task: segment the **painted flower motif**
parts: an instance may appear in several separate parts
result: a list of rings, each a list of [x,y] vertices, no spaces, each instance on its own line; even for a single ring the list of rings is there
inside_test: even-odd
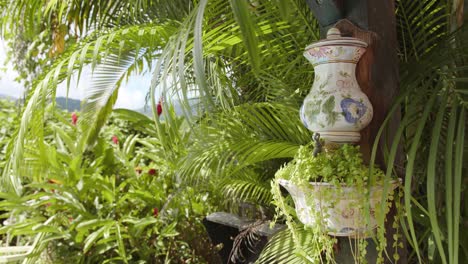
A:
[[[112,142],[116,145],[119,143],[118,138],[116,135],[113,135],[112,138]]]
[[[158,218],[159,212],[158,208],[153,208],[153,215],[156,219],[157,216]]]
[[[309,53],[310,55],[317,58],[326,58],[330,52],[331,47],[316,47],[309,51]]]
[[[77,114],[76,114],[74,111],[71,115],[72,124],[75,125],[76,125],[78,118]]]
[[[366,113],[367,109],[367,107],[361,102],[355,100],[351,98],[346,98],[342,100],[340,104],[346,121],[353,124],[357,123],[360,118]]]
[[[148,170],[148,174],[151,175],[156,175],[157,174],[157,170],[153,168],[152,168]]]
[[[347,219],[353,216],[355,212],[354,213],[354,208],[347,208],[343,210],[341,214],[342,217],[346,219]]]

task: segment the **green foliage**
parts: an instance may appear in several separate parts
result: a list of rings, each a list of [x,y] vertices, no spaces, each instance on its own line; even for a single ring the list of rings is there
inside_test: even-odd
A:
[[[152,25],[146,25],[144,30],[141,26],[128,27],[100,36],[96,39],[90,38],[89,43],[76,45],[76,50],[63,54],[60,60],[53,64],[49,70],[40,76],[33,86],[27,102],[24,108],[18,132],[15,136],[15,143],[10,153],[11,157],[10,162],[7,166],[9,173],[3,175],[4,183],[2,188],[14,189],[17,193],[21,193],[21,175],[19,161],[23,159],[24,146],[30,144],[43,144],[40,136],[44,134],[45,108],[47,102],[55,100],[55,90],[60,82],[65,81],[69,84],[75,69],[80,74],[84,64],[101,62],[111,68],[97,67],[95,74],[98,85],[89,87],[88,95],[83,105],[82,117],[78,125],[82,128],[79,148],[84,151],[88,145],[94,144],[99,130],[105,123],[115,102],[120,86],[129,75],[135,72],[140,72],[143,63],[150,64],[154,50],[145,45],[153,44],[162,45],[168,36],[171,26],[165,27],[159,27]],[[158,36],[158,29],[164,30]],[[141,52],[135,49],[135,47],[141,48]],[[113,54],[108,55],[109,51]],[[106,60],[102,61],[104,56]]]
[[[456,235],[462,226],[460,218],[466,218],[467,212],[460,197],[466,196],[466,190],[460,187],[459,183],[463,182],[468,174],[464,173],[467,168],[466,155],[468,149],[464,140],[466,136],[466,121],[465,114],[467,106],[466,88],[468,49],[466,25],[453,33],[447,32],[429,49],[422,54],[410,53],[414,56],[419,56],[401,64],[401,94],[396,99],[394,106],[382,126],[377,139],[386,134],[390,120],[394,114],[402,115],[400,125],[391,140],[392,144],[388,148],[386,178],[402,168],[393,165],[398,161],[397,150],[402,147],[405,154],[404,173],[404,207],[407,217],[402,219],[410,245],[414,249],[409,256],[409,261],[453,263],[468,257],[468,241],[463,233]],[[375,146],[373,152],[375,156],[377,150]],[[440,37],[436,35],[427,37]]]
[[[310,140],[310,134],[298,122],[297,109],[312,83],[311,67],[302,56],[303,48],[319,38],[318,25],[304,0],[254,1],[245,2],[217,0],[203,1],[148,1],[103,1],[112,5],[103,5],[102,1],[72,1],[2,0],[2,33],[13,42],[15,60],[31,64],[16,64],[24,71],[20,78],[27,78],[29,70],[40,68],[43,73],[33,82],[17,136],[7,153],[11,160],[5,165],[2,187],[21,193],[22,179],[27,182],[69,170],[67,166],[57,163],[50,167],[40,165],[45,160],[64,155],[47,145],[53,143],[47,131],[45,109],[54,96],[57,84],[88,64],[92,65],[99,74],[82,118],[83,133],[78,147],[62,136],[62,143],[69,149],[77,148],[76,157],[81,157],[99,145],[98,134],[108,117],[120,86],[131,73],[141,73],[143,68],[153,70],[154,76],[149,99],[152,103],[155,128],[145,128],[142,124],[148,120],[134,116],[139,122],[134,129],[151,133],[155,138],[131,138],[148,149],[139,155],[149,160],[166,161],[168,165],[161,165],[177,172],[177,176],[190,184],[197,182],[204,186],[215,184],[228,197],[267,204],[270,197],[268,183],[281,164],[293,157],[298,148]],[[455,30],[453,1],[425,1],[397,0],[396,5],[397,27],[399,44],[401,86],[394,106],[379,135],[387,135],[386,127],[395,115],[402,117],[391,146],[374,145],[373,157],[381,150],[387,156],[385,179],[389,179],[404,166],[405,182],[404,208],[407,217],[401,219],[408,238],[410,255],[407,262],[456,262],[468,256],[467,235],[460,231],[467,214],[463,199],[467,192],[463,187],[466,177],[466,158],[467,58],[466,27]],[[182,122],[168,111],[163,111],[164,123],[156,116],[156,102],[161,96],[167,105],[173,96],[183,100],[187,121]],[[53,64],[45,55],[54,46],[58,47],[67,36],[64,32],[69,35],[64,52]],[[192,95],[201,96],[203,113],[200,117],[193,117],[188,102]],[[77,38],[70,33],[74,24],[77,28],[96,27],[95,33]],[[69,159],[64,163],[76,166],[77,161]],[[29,153],[41,153],[34,159],[29,159]],[[404,159],[402,163],[394,166],[399,156]],[[158,60],[155,69],[151,69],[152,60]],[[195,133],[181,133],[182,127]],[[115,6],[119,12],[109,12]],[[38,67],[36,63],[52,67]],[[45,58],[47,62],[34,60]]]
[[[4,166],[7,150],[8,145],[11,138],[17,126],[18,117],[17,108],[13,102],[5,100],[0,100],[0,122],[1,126],[0,131],[0,173],[2,173]]]
[[[347,144],[346,143],[334,150],[327,150],[318,154],[314,157],[309,146],[301,146],[298,151],[293,161],[288,164],[277,172],[278,178],[290,179],[294,182],[326,182],[334,184],[357,185],[367,184],[369,180],[369,167],[364,164],[359,146],[355,146]],[[371,177],[380,183],[384,176],[383,172],[379,168],[374,168]]]
[[[290,229],[286,229],[277,233],[269,242],[263,251],[256,263],[297,264],[307,263],[310,259],[305,258],[304,254],[308,252],[317,251],[316,245],[323,249],[323,246],[314,244],[313,241],[314,234],[309,230],[298,226],[293,234]],[[305,250],[300,254],[291,254],[291,252],[297,252],[298,248]],[[297,239],[292,238],[297,234]]]
[[[18,80],[28,86],[32,84],[42,71],[55,61],[68,49],[75,44],[82,41],[97,31],[106,30],[113,27],[117,27],[154,22],[159,23],[182,18],[189,12],[191,1],[181,0],[150,1],[138,0],[116,0],[110,2],[106,0],[91,1],[87,0],[83,1],[68,0],[64,1],[20,0],[5,0],[0,3],[5,7],[1,8],[0,30],[10,49],[9,56],[16,71],[20,73]]]
[[[214,182],[215,186],[220,186],[221,194],[231,203],[226,210],[233,210],[233,202],[247,202],[257,204],[267,209],[271,209],[271,200],[270,183],[277,169],[283,164],[285,160],[293,157],[300,145],[306,143],[310,137],[310,132],[301,125],[298,117],[298,109],[280,104],[268,103],[241,105],[230,110],[218,114],[205,117],[194,130],[190,138],[191,146],[187,150],[187,154],[183,160],[181,171],[185,181],[201,184],[208,181]]]
[[[377,168],[370,169],[363,161],[359,146],[344,144],[335,149],[328,149],[314,156],[310,145],[299,148],[293,160],[276,172],[272,186],[273,202],[276,206],[276,219],[285,220],[289,234],[282,239],[290,239],[295,242],[294,252],[296,256],[288,256],[286,261],[299,261],[299,258],[308,263],[335,263],[334,250],[336,239],[328,234],[331,232],[340,232],[329,228],[331,218],[342,210],[338,205],[343,199],[347,201],[346,206],[353,209],[354,224],[364,229],[368,228],[371,212],[370,201],[378,196],[375,190],[370,191],[369,186],[381,188],[385,185],[383,172]],[[306,205],[305,209],[299,209],[295,210],[291,200],[284,198],[280,186],[280,182],[288,179],[289,183],[304,192]],[[359,263],[366,263],[367,251],[367,241],[362,238],[363,234],[357,234],[355,245],[354,262]],[[393,197],[393,187],[385,194],[380,202],[381,206],[372,209],[377,217],[385,216],[389,211]],[[383,253],[386,246],[385,228],[383,224],[377,228],[376,245],[379,256],[376,263],[384,263]],[[271,249],[276,249],[280,242],[273,239],[263,253],[258,263],[266,263],[277,254]],[[296,223],[297,210],[308,210],[307,214],[313,218],[313,225],[304,225]],[[295,203],[302,202],[297,200],[303,194],[291,193],[294,197]],[[291,241],[284,241],[286,249]],[[324,183],[328,185],[313,185],[319,182]],[[367,230],[366,235],[375,236]],[[282,260],[278,263],[289,263]]]
[[[39,254],[45,250],[47,261],[54,263],[66,263],[71,260],[77,263],[136,262],[163,263],[185,263],[189,261],[196,263],[213,263],[216,259],[213,250],[205,247],[210,244],[201,222],[201,217],[207,214],[211,209],[209,205],[210,193],[179,184],[171,168],[159,160],[144,159],[144,153],[148,151],[144,142],[150,138],[147,134],[127,135],[118,136],[118,142],[110,138],[113,132],[126,128],[112,125],[104,130],[94,147],[83,153],[77,148],[80,129],[60,114],[56,114],[48,123],[45,139],[44,149],[27,148],[26,154],[31,163],[29,170],[37,175],[26,186],[22,196],[2,194],[1,208],[8,212],[1,217],[8,218],[10,224],[0,228],[0,232],[13,236],[28,236],[43,235],[35,250]],[[29,256],[32,264],[40,255]],[[113,119],[114,124],[126,121]]]

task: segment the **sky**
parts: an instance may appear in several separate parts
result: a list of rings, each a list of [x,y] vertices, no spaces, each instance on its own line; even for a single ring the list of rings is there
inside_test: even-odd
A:
[[[120,89],[118,99],[114,108],[138,109],[143,107],[145,103],[145,97],[150,85],[151,79],[151,72],[146,72],[145,74],[137,76],[131,76],[126,84],[123,84]],[[24,89],[22,85],[13,80],[19,75],[13,70],[12,64],[6,62],[6,46],[0,38],[0,94],[12,96],[18,98],[22,96]],[[78,87],[76,84],[76,78],[72,78],[72,86],[69,91],[68,98],[81,99],[84,97],[86,87],[89,87],[92,79],[92,74],[89,66],[83,70]],[[57,92],[57,96],[61,96],[65,97],[67,95],[66,86],[66,82],[59,85]]]

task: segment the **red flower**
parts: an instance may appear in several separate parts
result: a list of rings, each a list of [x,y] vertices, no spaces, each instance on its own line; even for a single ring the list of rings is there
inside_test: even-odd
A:
[[[77,114],[74,112],[73,112],[71,116],[72,124],[75,125],[76,125],[78,118]]]
[[[159,212],[158,208],[153,208],[153,216],[156,218],[158,216]]]
[[[157,170],[153,168],[152,168],[148,170],[148,174],[151,175],[155,175],[157,172]]]
[[[157,105],[157,113],[159,117],[161,115],[163,110],[162,107],[162,100],[160,100]]]
[[[119,143],[118,138],[116,135],[113,135],[112,138],[112,142],[117,145]]]

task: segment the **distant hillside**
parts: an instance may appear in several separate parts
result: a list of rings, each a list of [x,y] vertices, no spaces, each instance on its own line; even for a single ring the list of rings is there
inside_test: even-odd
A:
[[[68,99],[65,97],[57,97],[56,100],[57,106],[62,109],[66,110],[70,112],[79,111],[81,108],[81,101],[76,99],[68,98]]]
[[[66,110],[70,112],[77,111],[81,110],[81,101],[76,99],[69,98],[63,97],[56,97],[56,103],[58,108]],[[3,94],[0,94],[0,99],[8,100],[11,101],[15,101],[22,100],[15,97]]]
[[[80,111],[81,107],[81,101],[77,99],[68,98],[64,97],[56,97],[56,103],[58,108],[66,110],[69,112]],[[197,115],[200,111],[199,98],[190,98],[189,101],[190,108],[193,115]],[[184,115],[184,111],[180,101],[176,100],[172,101],[175,113],[180,116]],[[146,106],[148,107],[143,107],[139,109],[133,110],[151,117],[152,115],[152,111],[150,106]],[[19,99],[8,95],[0,94],[0,99],[3,99],[13,101],[17,101],[21,99]]]

